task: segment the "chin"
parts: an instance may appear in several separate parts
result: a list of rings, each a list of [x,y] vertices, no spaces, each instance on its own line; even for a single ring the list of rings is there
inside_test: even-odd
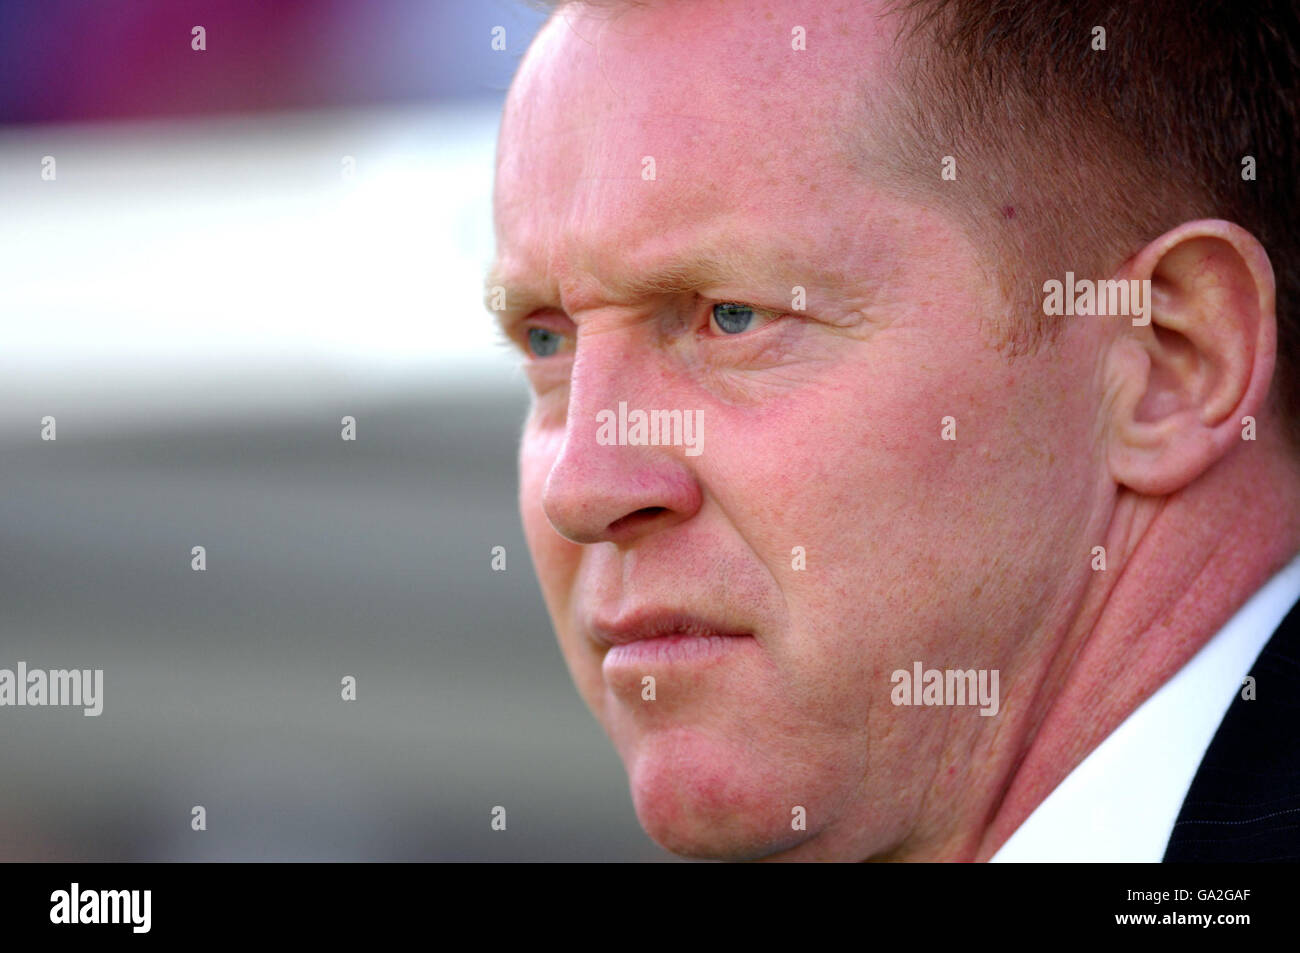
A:
[[[790,779],[757,762],[751,739],[741,739],[729,744],[689,729],[662,729],[638,738],[624,756],[637,817],[648,835],[664,849],[684,857],[720,860],[753,860],[790,850],[813,836],[811,818],[807,830],[792,830],[792,807],[802,805],[811,816],[813,806],[791,793]]]

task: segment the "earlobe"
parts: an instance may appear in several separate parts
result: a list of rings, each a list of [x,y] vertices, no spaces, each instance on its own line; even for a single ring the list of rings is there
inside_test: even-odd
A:
[[[1109,433],[1108,457],[1114,481],[1145,495],[1167,495],[1190,483],[1241,442],[1240,418],[1261,415],[1273,372],[1276,344],[1274,277],[1265,250],[1249,232],[1224,220],[1203,220],[1186,223],[1154,240],[1125,266],[1123,278],[1149,282],[1150,324],[1123,329],[1110,343],[1107,358]]]

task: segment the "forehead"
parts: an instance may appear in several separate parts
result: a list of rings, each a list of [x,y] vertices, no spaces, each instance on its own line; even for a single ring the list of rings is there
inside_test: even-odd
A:
[[[693,248],[717,249],[729,234],[736,249],[768,250],[767,260],[789,260],[788,250],[800,249],[802,259],[832,273],[855,266],[854,256],[895,254],[881,245],[883,223],[891,217],[890,205],[865,174],[853,143],[872,134],[866,90],[883,98],[892,77],[892,25],[871,4],[828,2],[733,3],[716,0],[667,1],[613,9],[566,8],[549,21],[531,47],[508,97],[498,152],[495,198],[499,278],[542,281],[573,302],[596,303],[623,273],[654,268]]]

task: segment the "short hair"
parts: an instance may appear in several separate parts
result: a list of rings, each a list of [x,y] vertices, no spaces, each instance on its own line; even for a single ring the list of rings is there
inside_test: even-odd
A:
[[[1002,346],[1013,353],[1033,351],[1055,337],[1061,319],[1043,317],[1041,283],[1068,270],[1099,279],[1158,235],[1186,220],[1211,217],[1231,220],[1254,234],[1269,254],[1277,286],[1278,355],[1271,399],[1295,450],[1300,448],[1300,229],[1297,178],[1300,173],[1300,13],[1294,0],[896,0],[883,11],[900,16],[897,93],[882,112],[885,131],[840,131],[864,150],[863,166],[956,215],[988,262],[1013,313],[993,318]],[[533,0],[551,11],[575,3],[607,8],[645,5],[644,0]],[[943,157],[956,160],[956,180],[940,180]],[[863,100],[881,102],[888,93],[863,87]]]

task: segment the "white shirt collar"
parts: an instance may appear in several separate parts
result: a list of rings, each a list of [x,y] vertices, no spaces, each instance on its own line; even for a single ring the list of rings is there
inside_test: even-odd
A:
[[[1203,757],[1253,663],[1300,595],[1300,559],[1299,555],[1248,600],[1199,652],[1098,745],[1040,804],[989,861],[994,862],[1160,862],[1178,814]]]

